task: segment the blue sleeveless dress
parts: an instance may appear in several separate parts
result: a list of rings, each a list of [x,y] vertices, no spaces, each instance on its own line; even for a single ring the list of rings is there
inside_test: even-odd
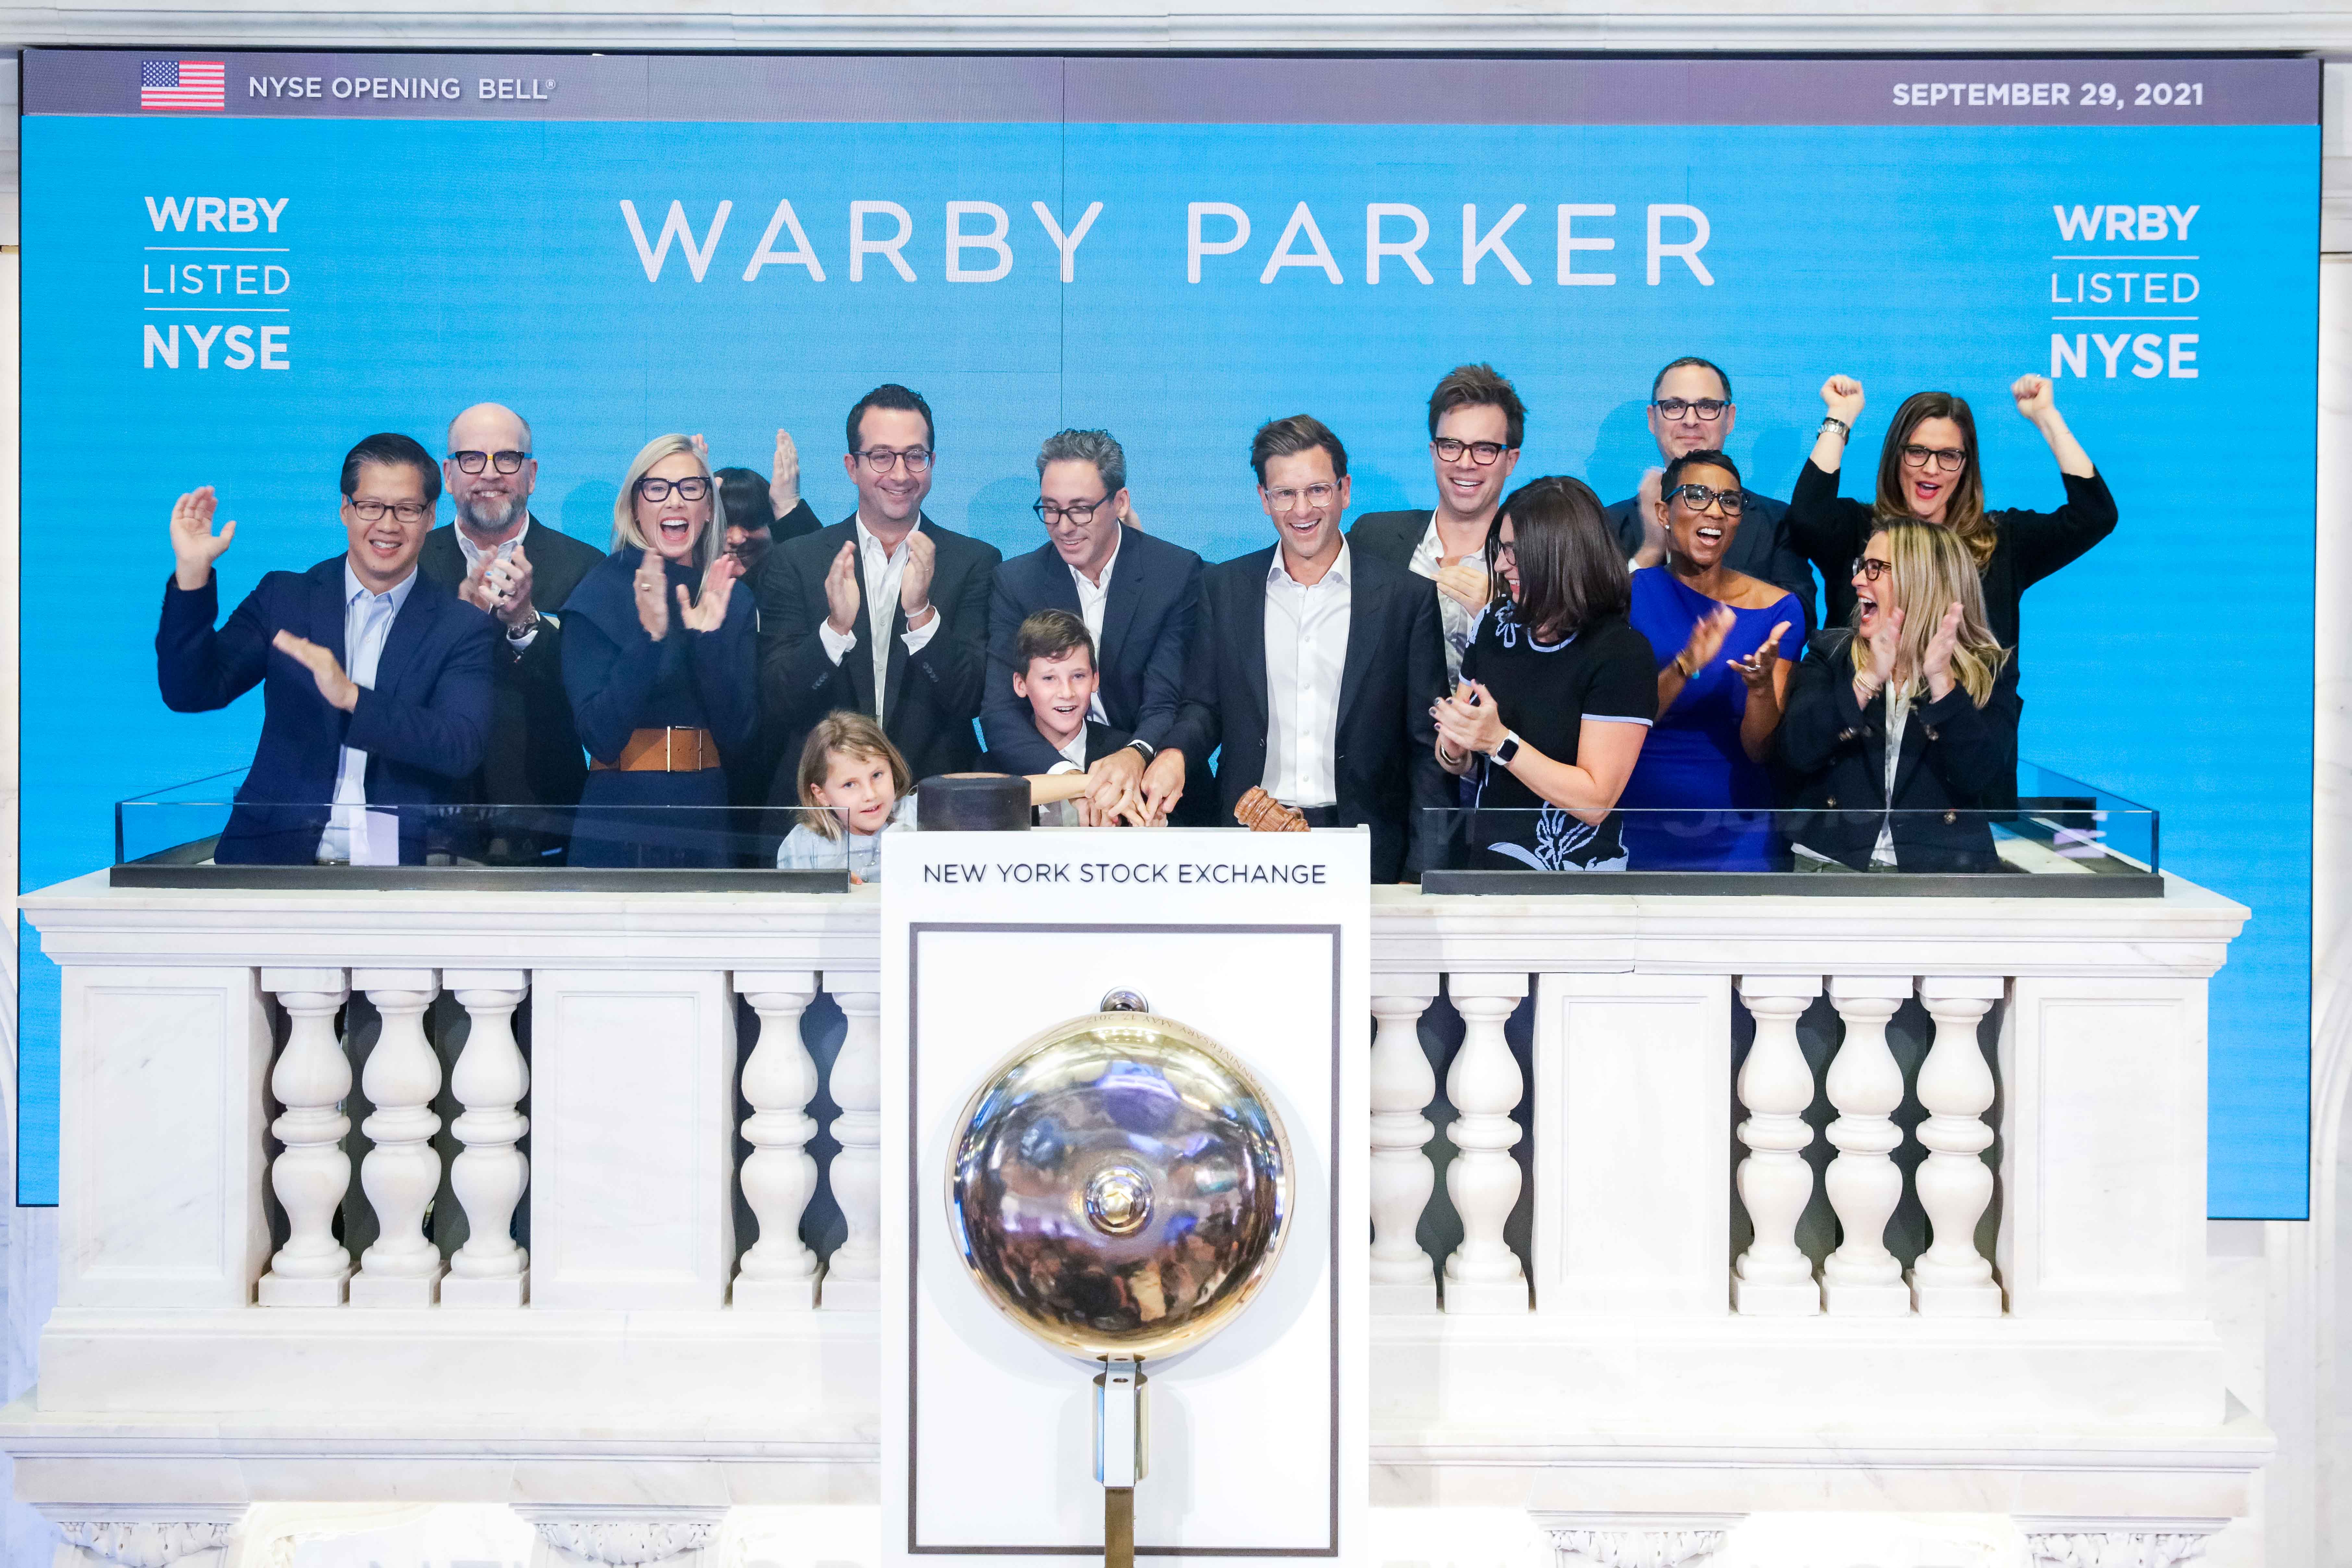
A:
[[[1782,659],[1801,658],[1809,630],[1804,607],[1794,595],[1783,595],[1774,605],[1757,609],[1734,608],[1735,624],[1714,661],[1685,682],[1672,706],[1658,715],[1620,801],[1631,870],[1768,870],[1787,868],[1788,852],[1773,827],[1774,786],[1767,766],[1748,759],[1738,736],[1747,704],[1747,686],[1727,661],[1750,656],[1782,621],[1790,625],[1778,644]],[[1657,669],[1665,668],[1684,648],[1696,624],[1723,605],[1686,587],[1663,563],[1633,574],[1630,621],[1653,647]]]

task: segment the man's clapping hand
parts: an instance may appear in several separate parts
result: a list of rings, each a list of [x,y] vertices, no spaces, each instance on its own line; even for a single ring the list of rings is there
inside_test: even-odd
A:
[[[289,632],[282,629],[275,635],[272,646],[310,669],[320,695],[333,706],[347,712],[355,710],[359,689],[329,649]]]
[[[217,499],[213,487],[205,486],[179,497],[173,507],[170,527],[175,559],[175,580],[179,587],[187,592],[199,591],[209,582],[215,562],[230,545],[236,524],[233,520],[225,521],[217,536],[211,531]]]

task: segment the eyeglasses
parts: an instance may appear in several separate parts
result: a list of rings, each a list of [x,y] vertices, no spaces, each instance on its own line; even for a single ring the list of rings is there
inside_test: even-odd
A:
[[[1493,466],[1508,447],[1500,442],[1465,442],[1454,438],[1434,438],[1432,443],[1433,449],[1440,459],[1448,463],[1457,461],[1466,451],[1478,466]]]
[[[348,502],[361,520],[370,522],[381,521],[389,511],[399,522],[411,524],[421,521],[433,514],[434,503],[402,502],[394,503],[373,500],[352,500]]]
[[[479,475],[487,466],[493,466],[499,474],[514,474],[531,458],[528,451],[503,450],[488,454],[478,449],[449,453],[449,460],[455,463],[459,470],[469,475]]]
[[[1723,399],[1685,400],[1676,397],[1655,400],[1652,405],[1663,418],[1670,421],[1683,418],[1686,413],[1704,422],[1715,422],[1729,405]]]
[[[1509,561],[1516,563],[1516,540],[1496,541],[1494,554],[1498,563],[1505,561]]]
[[[649,477],[640,478],[635,489],[638,497],[647,501],[659,502],[667,500],[674,492],[680,500],[691,501],[703,500],[710,494],[711,485],[709,479],[698,476],[675,479]]]
[[[1668,499],[1682,496],[1692,511],[1704,512],[1712,506],[1717,508],[1726,519],[1738,519],[1744,510],[1744,492],[1738,489],[1721,489],[1696,483],[1684,483],[1668,492]]]
[[[1033,504],[1033,511],[1048,526],[1066,521],[1082,527],[1090,523],[1096,512],[1108,502],[1109,496],[1106,496],[1095,501],[1061,506],[1050,503],[1042,499]]]
[[[1905,465],[1913,468],[1925,468],[1932,458],[1938,471],[1948,473],[1958,471],[1966,461],[1965,450],[1949,448],[1933,448],[1915,444],[1903,446],[1900,449]]]
[[[1850,571],[1850,575],[1861,575],[1866,583],[1875,584],[1883,574],[1891,571],[1891,564],[1885,561],[1868,557],[1856,557],[1853,563]]]
[[[909,474],[919,474],[927,471],[931,465],[933,454],[929,449],[919,447],[907,449],[902,452],[884,449],[866,449],[852,454],[862,460],[872,472],[878,474],[889,472],[903,460]]]
[[[1307,505],[1318,508],[1331,503],[1339,492],[1337,483],[1318,482],[1301,489],[1286,488],[1263,490],[1267,501],[1276,511],[1286,511],[1296,509],[1304,500]]]

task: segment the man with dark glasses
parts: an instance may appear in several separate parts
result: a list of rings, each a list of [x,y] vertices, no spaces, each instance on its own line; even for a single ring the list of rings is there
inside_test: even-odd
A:
[[[563,815],[578,802],[587,770],[562,678],[560,608],[603,553],[535,520],[529,506],[538,475],[530,426],[519,415],[494,403],[467,408],[449,424],[441,470],[455,520],[428,534],[418,563],[422,575],[497,618],[501,633],[493,650],[493,714],[488,751],[464,797],[482,805],[556,807],[549,813],[492,814],[478,831],[449,845],[460,855],[498,864],[541,864],[562,859]]]
[[[1645,417],[1662,465],[1646,472],[1637,495],[1607,507],[1605,516],[1635,569],[1659,564],[1664,558],[1666,538],[1659,510],[1659,483],[1664,466],[1693,451],[1727,449],[1738,415],[1727,373],[1707,359],[1686,355],[1670,362],[1654,378]],[[1736,572],[1777,584],[1797,596],[1811,619],[1815,611],[1815,581],[1809,562],[1788,540],[1785,502],[1743,489],[1741,515],[1722,564]]]

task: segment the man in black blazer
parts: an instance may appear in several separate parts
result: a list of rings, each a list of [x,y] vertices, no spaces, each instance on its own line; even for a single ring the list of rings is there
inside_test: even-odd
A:
[[[1222,748],[1213,784],[1223,821],[1253,785],[1303,813],[1311,826],[1369,826],[1374,881],[1412,879],[1423,864],[1418,847],[1429,830],[1417,809],[1449,805],[1454,789],[1435,761],[1432,708],[1446,689],[1435,597],[1422,580],[1372,555],[1350,551],[1339,528],[1349,494],[1345,449],[1336,436],[1309,416],[1295,416],[1261,426],[1252,445],[1261,501],[1279,533],[1277,545],[1209,568],[1203,574],[1198,626],[1188,661],[1185,699],[1168,745],[1146,770],[1144,798],[1156,814]]]
[[[1490,594],[1484,550],[1519,458],[1527,410],[1510,382],[1486,363],[1458,365],[1441,380],[1428,400],[1430,452],[1438,499],[1433,510],[1410,510],[1363,514],[1348,531],[1351,547],[1434,582],[1450,683]]]
[[[1607,506],[1604,515],[1635,570],[1662,563],[1665,555],[1665,533],[1657,508],[1664,465],[1694,450],[1727,450],[1737,414],[1727,373],[1708,360],[1688,355],[1672,362],[1655,375],[1646,416],[1663,467],[1646,472],[1635,497]],[[1747,491],[1743,516],[1722,561],[1726,566],[1793,593],[1804,606],[1810,624],[1816,625],[1814,577],[1810,562],[1788,537],[1786,502]]]
[[[1064,610],[1077,617],[1090,640],[1089,658],[1097,679],[1091,710],[1096,725],[1126,734],[1119,746],[1091,759],[1091,798],[1107,810],[1139,784],[1144,767],[1166,740],[1181,701],[1185,655],[1196,616],[1202,563],[1198,554],[1129,527],[1124,449],[1106,431],[1067,429],[1048,437],[1038,455],[1040,498],[1034,507],[1050,537],[1038,550],[1005,561],[996,571],[991,608],[988,685],[981,724],[997,772],[1044,773],[1062,758],[1039,736],[1029,705],[1014,689],[1026,663],[1017,645],[1024,622],[1041,610]]]
[[[761,680],[765,718],[789,734],[772,801],[789,801],[800,736],[828,710],[851,710],[877,719],[918,778],[971,769],[979,752],[974,729],[984,682],[988,603],[1000,552],[992,546],[940,527],[920,510],[931,484],[935,431],[927,402],[906,387],[887,383],[866,395],[849,411],[845,466],[859,497],[856,510],[841,523],[778,544],[769,552],[756,587],[761,618]],[[876,635],[876,608],[887,633]]]
[[[540,864],[560,858],[567,837],[561,816],[578,803],[587,769],[562,682],[560,608],[604,552],[536,519],[529,507],[538,472],[528,422],[500,405],[481,403],[460,413],[449,425],[441,476],[453,503],[454,521],[428,533],[417,566],[425,578],[495,617],[501,629],[492,653],[492,721],[485,759],[464,792],[474,802],[506,806],[555,807],[548,821],[511,820],[488,824],[486,833],[464,835],[463,851],[498,864]]]
[[[396,835],[380,831],[384,808],[438,806],[455,800],[483,758],[491,712],[492,619],[423,577],[415,566],[441,487],[434,461],[408,437],[383,433],[362,439],[344,459],[341,480],[347,551],[302,573],[269,572],[218,629],[215,561],[230,546],[236,522],[212,532],[216,497],[209,485],[178,498],[170,525],[176,569],[166,585],[156,639],[158,684],[166,707],[182,713],[224,709],[256,684],[264,684],[265,714],[257,748],[214,857],[221,864],[421,863],[432,812],[399,810]]]

